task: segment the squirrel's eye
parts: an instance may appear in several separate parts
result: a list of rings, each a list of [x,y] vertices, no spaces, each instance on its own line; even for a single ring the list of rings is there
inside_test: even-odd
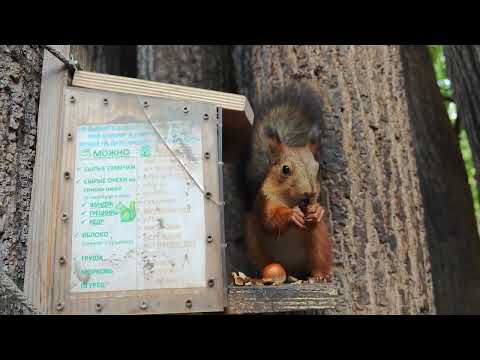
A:
[[[289,175],[291,171],[290,170],[289,166],[288,165],[285,165],[282,167],[282,171],[284,175]]]

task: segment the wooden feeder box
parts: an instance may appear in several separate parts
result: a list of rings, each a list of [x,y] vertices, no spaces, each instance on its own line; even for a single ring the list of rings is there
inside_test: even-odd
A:
[[[67,85],[67,73],[57,61],[45,53],[38,124],[38,139],[31,210],[25,286],[25,294],[41,312],[49,314],[148,314],[222,312],[235,314],[334,308],[336,296],[335,286],[322,284],[238,287],[231,285],[226,273],[223,210],[223,161],[233,161],[247,141],[253,120],[253,112],[247,99],[243,96],[137,79],[80,71],[76,71],[71,84]]]

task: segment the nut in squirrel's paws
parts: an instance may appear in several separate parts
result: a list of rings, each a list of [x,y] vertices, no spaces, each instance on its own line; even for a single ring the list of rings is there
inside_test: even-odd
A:
[[[300,208],[298,207],[300,206],[297,206],[292,209],[293,210],[291,215],[290,217],[290,221],[294,223],[295,225],[301,229],[306,229],[305,222],[305,218],[304,214]]]
[[[306,209],[306,222],[309,223],[317,223],[321,221],[324,215],[325,211],[325,209],[317,203],[316,204],[308,205]]]

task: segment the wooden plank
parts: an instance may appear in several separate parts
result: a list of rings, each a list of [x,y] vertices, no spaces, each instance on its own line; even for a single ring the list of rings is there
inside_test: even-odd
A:
[[[230,285],[228,288],[228,304],[227,313],[232,314],[265,313],[331,309],[336,308],[337,298],[337,291],[335,285],[327,284],[287,284],[276,286],[238,286]]]
[[[187,100],[211,103],[226,109],[244,112],[247,120],[251,125],[253,122],[253,112],[247,98],[241,95],[177,85],[139,79],[82,71],[77,71],[74,76],[72,84],[74,86],[127,93],[149,96],[169,98],[180,100]]]
[[[63,101],[63,88],[67,84],[68,74],[63,64],[46,50],[44,52],[39,109],[38,113],[36,154],[29,220],[29,231],[24,289],[25,294],[32,303],[42,312],[46,312],[51,300],[51,291],[53,287],[53,266],[52,261],[54,248],[55,228],[57,211],[58,191],[58,145],[61,127],[61,105]],[[68,58],[70,53],[70,45],[56,45],[55,48]]]
[[[223,109],[223,140],[224,162],[230,162],[238,158],[238,156],[246,146],[254,119],[253,111],[247,98],[241,95],[177,85],[124,77],[81,71],[76,71],[71,85],[81,87],[156,97],[160,97],[181,100],[196,101],[209,103],[217,105]]]

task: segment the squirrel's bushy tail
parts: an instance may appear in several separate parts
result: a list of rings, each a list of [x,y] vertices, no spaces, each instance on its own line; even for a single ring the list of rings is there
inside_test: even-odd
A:
[[[255,118],[245,171],[245,175],[249,194],[256,194],[265,178],[269,166],[267,138],[266,131],[273,131],[277,133],[282,143],[287,146],[304,146],[308,143],[310,132],[318,129],[318,125],[323,117],[323,107],[319,93],[313,88],[305,83],[293,84],[280,88],[260,102],[254,105]]]

